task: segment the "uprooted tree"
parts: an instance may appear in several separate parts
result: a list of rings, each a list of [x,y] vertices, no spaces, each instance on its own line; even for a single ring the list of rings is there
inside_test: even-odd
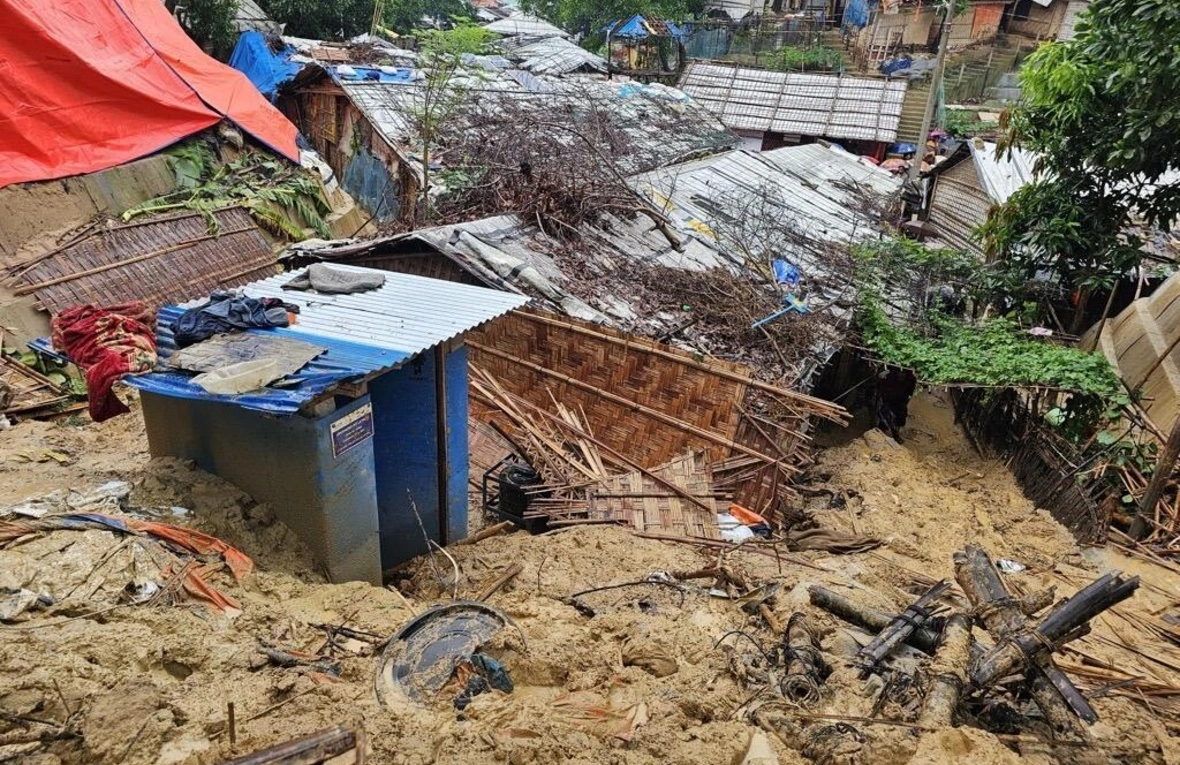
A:
[[[1082,329],[1090,297],[1107,289],[1144,259],[1135,225],[1138,221],[1168,229],[1180,214],[1180,176],[1168,172],[1180,168],[1180,60],[1175,54],[1175,41],[1180,38],[1180,5],[1171,0],[1095,0],[1078,23],[1076,39],[1044,45],[1026,60],[1022,73],[1023,100],[1005,119],[1004,147],[1018,146],[1037,152],[1038,177],[991,213],[981,232],[986,252],[1028,283],[1044,282],[1046,274],[1073,301],[1074,331]]]

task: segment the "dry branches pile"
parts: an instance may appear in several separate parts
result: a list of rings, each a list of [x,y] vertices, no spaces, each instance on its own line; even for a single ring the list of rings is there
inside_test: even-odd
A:
[[[688,341],[694,348],[713,356],[750,365],[764,380],[793,382],[804,372],[803,365],[834,330],[833,316],[828,312],[802,314],[791,312],[755,329],[753,325],[783,309],[783,296],[778,290],[745,274],[738,274],[724,268],[695,272],[659,266],[633,267],[629,275],[636,290],[641,290],[650,316],[677,314],[684,316],[683,330],[670,340]]]
[[[578,238],[581,225],[598,223],[608,213],[628,220],[642,207],[626,178],[631,174],[682,159],[681,150],[698,153],[730,147],[697,123],[696,115],[640,95],[622,96],[602,83],[563,83],[558,90],[527,91],[477,90],[439,129],[436,154],[447,168],[441,174],[447,189],[436,209],[441,222],[455,222],[514,212],[524,221],[535,222],[545,233],[567,241]]]

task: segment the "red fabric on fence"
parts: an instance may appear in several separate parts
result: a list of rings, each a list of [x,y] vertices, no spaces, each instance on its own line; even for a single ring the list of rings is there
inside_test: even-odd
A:
[[[0,68],[5,84],[0,90],[0,188],[13,183],[45,180],[104,170],[150,154],[228,118],[273,150],[297,162],[296,128],[252,87],[243,74],[203,54],[157,0],[0,0]]]
[[[88,305],[68,309],[57,314],[52,320],[54,348],[66,355],[85,372],[89,401],[89,410],[93,420],[99,422],[129,411],[128,407],[113,394],[112,385],[124,375],[152,371],[157,360],[155,333],[155,314],[144,302],[133,302],[104,308]]]

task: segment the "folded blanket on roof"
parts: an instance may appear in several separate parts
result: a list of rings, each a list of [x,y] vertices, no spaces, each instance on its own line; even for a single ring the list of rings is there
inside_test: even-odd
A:
[[[208,301],[201,305],[186,311],[172,323],[171,327],[177,346],[183,348],[218,334],[237,329],[285,327],[289,325],[288,306],[280,300],[273,298],[256,299],[225,292],[214,292]]]
[[[380,288],[385,282],[385,276],[379,273],[361,272],[337,269],[321,263],[311,264],[305,272],[282,285],[283,290],[311,290],[327,294],[352,294]]]
[[[57,314],[52,321],[52,340],[54,348],[66,355],[85,372],[89,399],[89,411],[94,421],[100,422],[130,410],[113,394],[112,385],[124,375],[150,372],[156,364],[155,313],[143,302],[132,302],[104,308],[90,305],[71,308]]]

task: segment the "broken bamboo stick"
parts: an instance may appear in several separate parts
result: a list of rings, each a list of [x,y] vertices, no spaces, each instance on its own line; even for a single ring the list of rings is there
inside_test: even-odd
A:
[[[947,581],[938,581],[921,596],[893,619],[887,627],[883,630],[866,646],[858,653],[858,658],[867,671],[875,667],[894,650],[917,628],[922,626],[932,618],[931,604],[949,588]]]
[[[978,688],[986,688],[1001,678],[1032,664],[1043,654],[1050,654],[1065,643],[1085,633],[1089,620],[1114,605],[1130,597],[1139,586],[1138,576],[1125,580],[1119,575],[1105,574],[1055,608],[1034,627],[1008,636],[981,659],[972,672],[972,684]]]
[[[896,617],[885,612],[856,604],[847,598],[819,585],[813,585],[809,590],[810,603],[856,626],[875,634],[887,628]],[[905,638],[905,642],[915,648],[931,655],[935,654],[941,639],[939,633],[925,626],[916,629]]]
[[[452,546],[471,545],[500,534],[512,528],[514,524],[510,521],[503,521],[483,529],[475,534],[453,543]]]
[[[786,699],[805,708],[814,707],[821,700],[820,687],[826,680],[831,670],[823,657],[813,631],[803,613],[797,611],[789,618],[782,645],[786,668],[784,677],[780,684],[780,690]]]
[[[492,595],[504,586],[523,571],[523,567],[520,563],[515,563],[480,590],[475,599],[478,601],[485,601]]]
[[[1018,605],[1011,597],[996,568],[982,548],[969,544],[965,549],[954,554],[955,578],[972,604],[982,625],[999,640],[1022,630],[1027,620]],[[1097,720],[1097,714],[1078,690],[1052,661],[1051,657],[1046,657],[1043,661],[1030,667],[1028,677],[1030,694],[1052,728],[1059,733],[1079,733],[1074,720],[1078,717],[1090,725]]]
[[[661,486],[676,494],[681,498],[711,513],[716,513],[716,508],[702,501],[681,487],[669,481],[649,470],[585,432],[543,409],[527,401],[518,398],[518,403],[523,404],[544,417],[575,434],[586,439],[597,446],[616,460],[632,469],[640,472]]]
[[[942,642],[929,669],[930,685],[919,721],[920,725],[932,727],[952,726],[955,712],[968,679],[967,675],[972,646],[971,619],[967,614],[955,613],[948,618],[943,630]]]

